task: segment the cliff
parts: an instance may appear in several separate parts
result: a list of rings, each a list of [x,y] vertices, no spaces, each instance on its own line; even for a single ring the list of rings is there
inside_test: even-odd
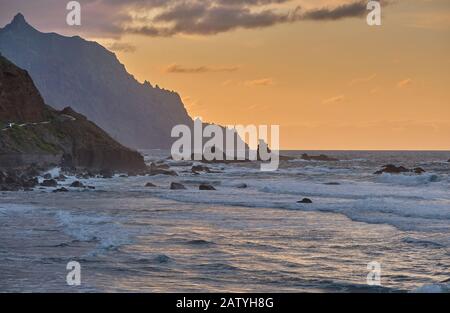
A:
[[[0,55],[0,168],[10,168],[24,166],[32,164],[57,164],[94,169],[105,169],[121,171],[133,171],[146,169],[143,158],[140,154],[125,147],[111,138],[108,134],[82,115],[69,108],[58,111],[46,105],[27,72],[19,68]]]
[[[18,14],[11,23],[0,29],[0,52],[15,64],[28,71],[45,101],[50,106],[59,110],[69,106],[92,121],[121,143],[129,147],[138,148],[169,148],[174,140],[169,135],[173,126],[179,124],[192,125],[192,121],[177,93],[162,89],[147,82],[142,84],[130,75],[114,54],[95,42],[87,41],[77,36],[67,37],[52,33],[42,33],[27,23],[23,15]]]

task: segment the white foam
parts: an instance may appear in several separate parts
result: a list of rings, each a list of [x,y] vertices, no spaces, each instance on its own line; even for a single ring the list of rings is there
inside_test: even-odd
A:
[[[430,284],[422,286],[411,291],[411,293],[450,293],[450,284],[447,284],[444,283],[440,284]]]
[[[92,215],[85,215],[70,213],[66,211],[60,211],[55,214],[64,232],[77,240],[87,242],[95,242],[99,248],[106,249],[113,249],[121,246],[130,243],[133,235],[125,227],[121,227],[120,219],[106,216]]]
[[[442,181],[442,177],[436,174],[428,173],[420,175],[408,174],[390,174],[384,173],[378,177],[377,181],[383,183],[399,185],[408,186],[414,186],[425,185],[433,183],[437,183]]]

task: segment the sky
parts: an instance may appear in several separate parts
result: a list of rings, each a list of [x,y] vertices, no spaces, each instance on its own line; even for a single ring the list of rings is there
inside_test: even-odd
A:
[[[29,23],[42,31],[81,36],[99,42],[115,52],[118,58],[139,81],[147,81],[179,93],[191,116],[223,125],[280,125],[281,149],[330,150],[450,150],[450,0],[398,0],[382,1],[382,26],[367,26],[367,1],[350,0],[81,0],[81,26],[66,25],[66,0],[0,0],[0,25],[6,25],[16,13],[22,12]]]

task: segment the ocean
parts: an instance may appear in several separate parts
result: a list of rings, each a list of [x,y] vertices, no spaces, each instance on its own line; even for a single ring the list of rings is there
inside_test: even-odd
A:
[[[166,160],[170,152],[161,150],[142,150],[147,162],[164,159],[181,176],[123,177],[117,175],[112,179],[94,179],[80,180],[86,185],[94,185],[96,190],[71,189],[69,193],[53,193],[51,188],[25,192],[0,192],[0,292],[411,292],[450,292],[450,194],[450,152],[286,151],[281,154],[299,157],[295,160],[281,162],[277,172],[260,172],[258,164],[219,164],[207,165],[216,172],[193,175],[189,164]],[[424,174],[374,175],[386,163],[426,169]],[[68,286],[66,282],[66,264],[76,260],[81,266],[81,286]],[[324,154],[338,158],[339,162],[320,162],[299,160],[301,153]],[[380,285],[370,287],[367,283],[371,261],[380,265]],[[169,190],[170,182],[181,182],[188,190]],[[198,191],[200,183],[211,183],[217,191]],[[298,204],[304,198],[312,199],[313,204]],[[71,176],[64,184],[68,186],[77,178]],[[149,182],[156,184],[155,188],[144,187]],[[60,169],[52,169],[51,174],[56,175]],[[248,188],[238,188],[240,184],[246,184]]]

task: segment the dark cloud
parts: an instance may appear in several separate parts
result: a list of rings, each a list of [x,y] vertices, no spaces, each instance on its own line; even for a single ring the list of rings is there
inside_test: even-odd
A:
[[[308,10],[300,8],[304,0],[79,0],[82,7],[82,26],[75,28],[67,26],[65,22],[65,16],[67,12],[65,8],[66,2],[58,0],[0,0],[0,23],[4,25],[19,11],[23,13],[32,24],[45,31],[55,31],[67,34],[78,34],[91,37],[110,37],[118,38],[126,33],[140,34],[153,37],[168,37],[180,34],[195,35],[213,35],[238,29],[246,29],[263,28],[285,23],[291,23],[306,20],[320,21],[333,20],[363,16],[366,12],[367,0],[342,0],[338,6],[331,6],[319,7]]]
[[[333,8],[324,8],[316,9],[306,12],[302,15],[302,19],[311,20],[336,20],[344,18],[353,17],[357,17],[367,15],[367,7],[366,9],[367,3],[364,1],[358,2],[341,5],[337,7]]]
[[[290,23],[305,20],[313,20],[317,21],[332,20],[355,17],[360,17],[367,13],[366,1],[349,2],[335,7],[326,7],[303,11],[300,6],[287,10],[278,10],[272,7],[267,7],[268,4],[276,4],[290,2],[289,0],[205,0],[201,1],[192,0],[188,1],[177,1],[170,5],[166,5],[163,11],[157,14],[144,25],[128,27],[124,30],[128,32],[152,36],[170,37],[177,34],[200,35],[212,35],[229,31],[239,28],[247,29],[267,27],[283,23]]]

